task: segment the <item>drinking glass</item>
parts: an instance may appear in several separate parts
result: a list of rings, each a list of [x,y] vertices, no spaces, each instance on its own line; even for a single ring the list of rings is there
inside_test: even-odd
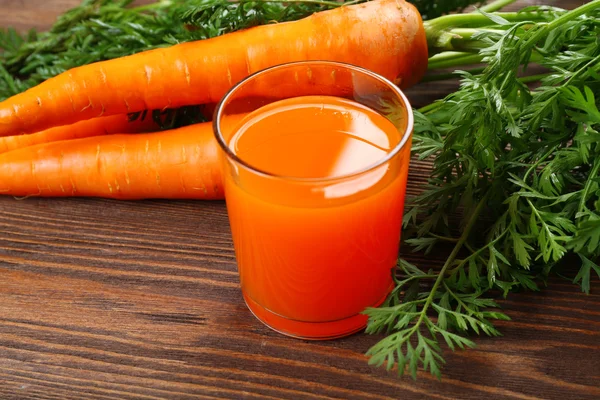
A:
[[[213,121],[215,135],[219,144],[226,202],[243,297],[250,311],[267,326],[283,334],[304,339],[330,339],[345,336],[363,329],[367,323],[366,308],[379,306],[391,292],[398,255],[413,126],[411,107],[402,91],[388,80],[368,70],[348,64],[325,61],[304,61],[275,66],[255,73],[234,86],[218,104]],[[391,129],[377,133],[379,140],[384,136],[387,146],[373,147],[382,154],[368,165],[361,165],[367,155],[356,149],[364,144],[360,124],[371,124],[370,117],[351,118],[347,125],[354,129],[347,138],[354,145],[332,146],[334,160],[344,159],[345,171],[339,175],[331,172],[316,175],[305,172],[329,157],[324,143],[339,132],[328,131],[320,113],[273,116],[273,110],[288,113],[281,104],[293,104],[289,112],[295,112],[305,101],[313,105],[316,99],[324,99],[324,104],[347,104],[385,118]],[[239,148],[252,127],[261,138],[246,150],[249,155],[257,146],[263,146],[263,158],[250,159]],[[342,106],[339,115],[328,105],[327,118],[334,119],[350,115]],[[289,147],[279,147],[277,151],[268,148],[269,144],[289,140]],[[272,118],[271,125],[261,131],[265,118]],[[272,163],[269,170],[261,166],[262,161]]]

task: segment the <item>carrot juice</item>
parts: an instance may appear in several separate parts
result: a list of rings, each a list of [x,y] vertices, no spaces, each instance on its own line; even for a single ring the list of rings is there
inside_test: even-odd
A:
[[[393,287],[392,276],[398,255],[410,146],[404,146],[394,158],[390,158],[391,152],[398,147],[403,135],[392,121],[370,108],[352,100],[332,96],[315,95],[297,97],[276,101],[255,110],[236,123],[236,128],[226,144],[240,162],[227,165],[230,173],[225,173],[225,194],[244,299],[254,315],[276,331],[297,337],[319,339],[338,337],[360,330],[365,326],[367,318],[361,313],[365,308],[381,304]]]

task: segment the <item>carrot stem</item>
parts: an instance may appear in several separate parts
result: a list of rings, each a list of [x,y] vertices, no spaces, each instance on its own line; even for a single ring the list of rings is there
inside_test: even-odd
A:
[[[551,75],[551,73],[543,73],[539,74],[531,75],[520,77],[519,80],[523,83],[527,84],[528,83],[536,82]]]
[[[493,25],[498,25],[486,15],[473,13],[466,14],[454,14],[448,15],[424,22],[426,29],[437,30],[442,30],[457,27],[483,27]],[[494,13],[493,15],[504,19],[510,22],[522,22],[526,21],[537,22],[542,22],[547,21],[552,14],[548,11],[537,11],[535,12],[502,12]]]
[[[429,21],[424,22],[428,46],[432,55],[443,51],[454,50],[458,50],[452,43],[457,39],[461,37],[455,32],[456,28],[483,28],[492,26],[497,27],[496,23],[486,15],[474,13],[469,13],[465,14],[455,14],[443,16]],[[494,13],[495,16],[502,18],[510,22],[546,22],[552,14],[548,11],[539,11],[537,12],[506,12]],[[461,46],[465,47],[464,42]]]
[[[496,1],[481,7],[474,11],[474,13],[476,13],[480,11],[482,11],[490,13],[498,11],[507,6],[515,2],[517,0],[496,0]]]
[[[474,64],[478,64],[482,62],[482,56],[478,54],[473,54],[462,52],[444,52],[446,53],[441,53],[434,56],[429,59],[428,69],[430,70],[450,68]]]
[[[418,109],[417,111],[423,114],[428,114],[428,113],[436,110],[442,106],[443,104],[443,102],[439,101],[435,101],[425,106]]]
[[[440,81],[457,78],[456,72],[450,72],[452,73],[432,74],[426,75],[420,82],[433,82]],[[542,74],[529,75],[519,78],[519,82],[520,81],[525,84],[539,81],[544,78],[550,75],[550,73],[540,73]],[[474,68],[465,71],[471,74],[478,74],[484,71],[484,67]]]

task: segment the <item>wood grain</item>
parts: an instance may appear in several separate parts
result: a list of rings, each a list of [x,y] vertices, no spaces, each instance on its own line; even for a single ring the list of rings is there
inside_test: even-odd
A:
[[[241,298],[226,210],[223,202],[165,201],[122,202],[96,199],[14,199],[0,196],[0,399],[369,399],[600,399],[600,292],[587,296],[563,278],[553,278],[542,292],[513,294],[501,305],[514,320],[497,324],[505,336],[495,339],[477,338],[477,349],[447,354],[447,367],[441,382],[421,372],[417,382],[368,366],[363,353],[380,338],[361,334],[330,342],[308,342],[283,337],[266,328],[249,313]],[[0,0],[0,26],[46,27],[56,15],[79,0]],[[421,85],[408,94],[415,105],[446,94],[456,83]],[[426,163],[412,163],[409,194],[416,194],[418,185],[426,178]],[[566,8],[582,2],[555,1]],[[440,260],[432,258],[420,262],[435,265]],[[600,288],[597,278],[592,285]]]
[[[40,29],[44,29],[51,25],[59,14],[72,7],[78,4],[78,0],[0,0],[0,27],[6,27],[11,26],[20,31],[24,31],[31,28]]]

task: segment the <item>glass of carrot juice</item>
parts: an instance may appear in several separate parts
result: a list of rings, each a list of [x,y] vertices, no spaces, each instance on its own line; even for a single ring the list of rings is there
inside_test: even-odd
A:
[[[233,87],[217,106],[213,123],[220,150],[227,207],[243,296],[248,307],[257,318],[275,331],[302,339],[330,339],[345,336],[363,329],[367,322],[364,309],[381,305],[393,287],[393,279],[398,255],[413,124],[411,108],[404,94],[390,81],[372,72],[352,65],[323,61],[305,61],[275,66],[253,74]]]

